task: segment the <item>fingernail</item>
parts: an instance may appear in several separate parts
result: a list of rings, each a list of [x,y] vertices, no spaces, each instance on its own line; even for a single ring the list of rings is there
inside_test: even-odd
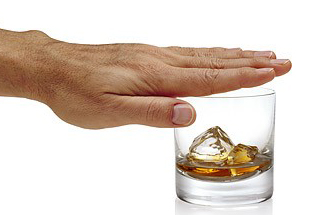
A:
[[[271,68],[262,68],[260,69],[256,69],[256,71],[261,72],[271,72],[275,69]]]
[[[258,51],[260,52],[255,52],[254,55],[256,57],[272,57],[273,56],[273,52],[271,51]]]
[[[186,104],[175,104],[173,110],[172,121],[174,124],[181,125],[188,125],[193,119],[193,109],[190,105]]]
[[[272,64],[276,64],[283,65],[289,62],[291,60],[285,59],[272,59],[274,60],[270,60],[271,65]]]

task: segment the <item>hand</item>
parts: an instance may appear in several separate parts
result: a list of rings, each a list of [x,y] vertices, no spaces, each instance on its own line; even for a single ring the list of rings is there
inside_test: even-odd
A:
[[[174,97],[193,96],[201,96],[261,85],[270,81],[275,77],[287,73],[291,68],[291,62],[287,60],[276,60],[275,54],[271,51],[244,51],[240,49],[159,47],[142,44],[81,45],[67,43],[55,40],[40,32],[33,32],[15,33],[14,45],[8,48],[10,65],[5,68],[17,77],[11,80],[11,86],[19,86],[9,91],[12,95],[26,97],[46,103],[63,120],[79,127],[96,129],[131,124],[141,124],[159,127],[178,127],[187,126],[195,122],[196,114],[194,108],[189,104]]]

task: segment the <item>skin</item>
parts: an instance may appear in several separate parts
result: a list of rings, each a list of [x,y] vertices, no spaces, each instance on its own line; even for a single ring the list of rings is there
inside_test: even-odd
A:
[[[39,101],[49,106],[57,116],[66,122],[83,128],[96,129],[132,124],[140,124],[158,127],[180,127],[187,126],[193,123],[196,117],[195,110],[187,102],[174,98],[188,96],[202,96],[244,88],[258,86],[286,73],[291,69],[291,62],[287,60],[276,60],[276,55],[272,52],[244,51],[240,49],[208,48],[159,47],[143,44],[117,44],[95,45],[72,44],[56,40],[39,31],[15,32],[0,29],[0,96],[6,96],[23,97]],[[188,120],[182,120],[182,113],[189,116]],[[176,109],[185,110],[178,115]]]

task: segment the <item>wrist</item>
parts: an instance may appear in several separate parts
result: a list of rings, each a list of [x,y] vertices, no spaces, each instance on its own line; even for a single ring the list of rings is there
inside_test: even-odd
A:
[[[43,54],[44,50],[42,49],[47,41],[48,37],[44,37],[41,32],[34,31],[18,33],[20,32],[15,32],[0,30],[0,96],[4,96],[23,97],[40,101],[43,101],[44,97],[38,79],[40,72],[43,68],[41,68],[43,64],[42,59],[44,58]]]

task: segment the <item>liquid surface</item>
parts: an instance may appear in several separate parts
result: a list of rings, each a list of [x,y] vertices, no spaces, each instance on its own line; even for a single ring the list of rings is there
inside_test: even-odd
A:
[[[177,168],[181,173],[190,177],[199,179],[204,180],[214,181],[225,182],[235,181],[247,178],[263,172],[271,168],[272,164],[272,159],[264,155],[257,154],[254,158],[253,161],[240,164],[232,165],[227,164],[222,166],[213,163],[201,162],[194,162],[189,160],[184,157],[178,158],[176,164]]]

